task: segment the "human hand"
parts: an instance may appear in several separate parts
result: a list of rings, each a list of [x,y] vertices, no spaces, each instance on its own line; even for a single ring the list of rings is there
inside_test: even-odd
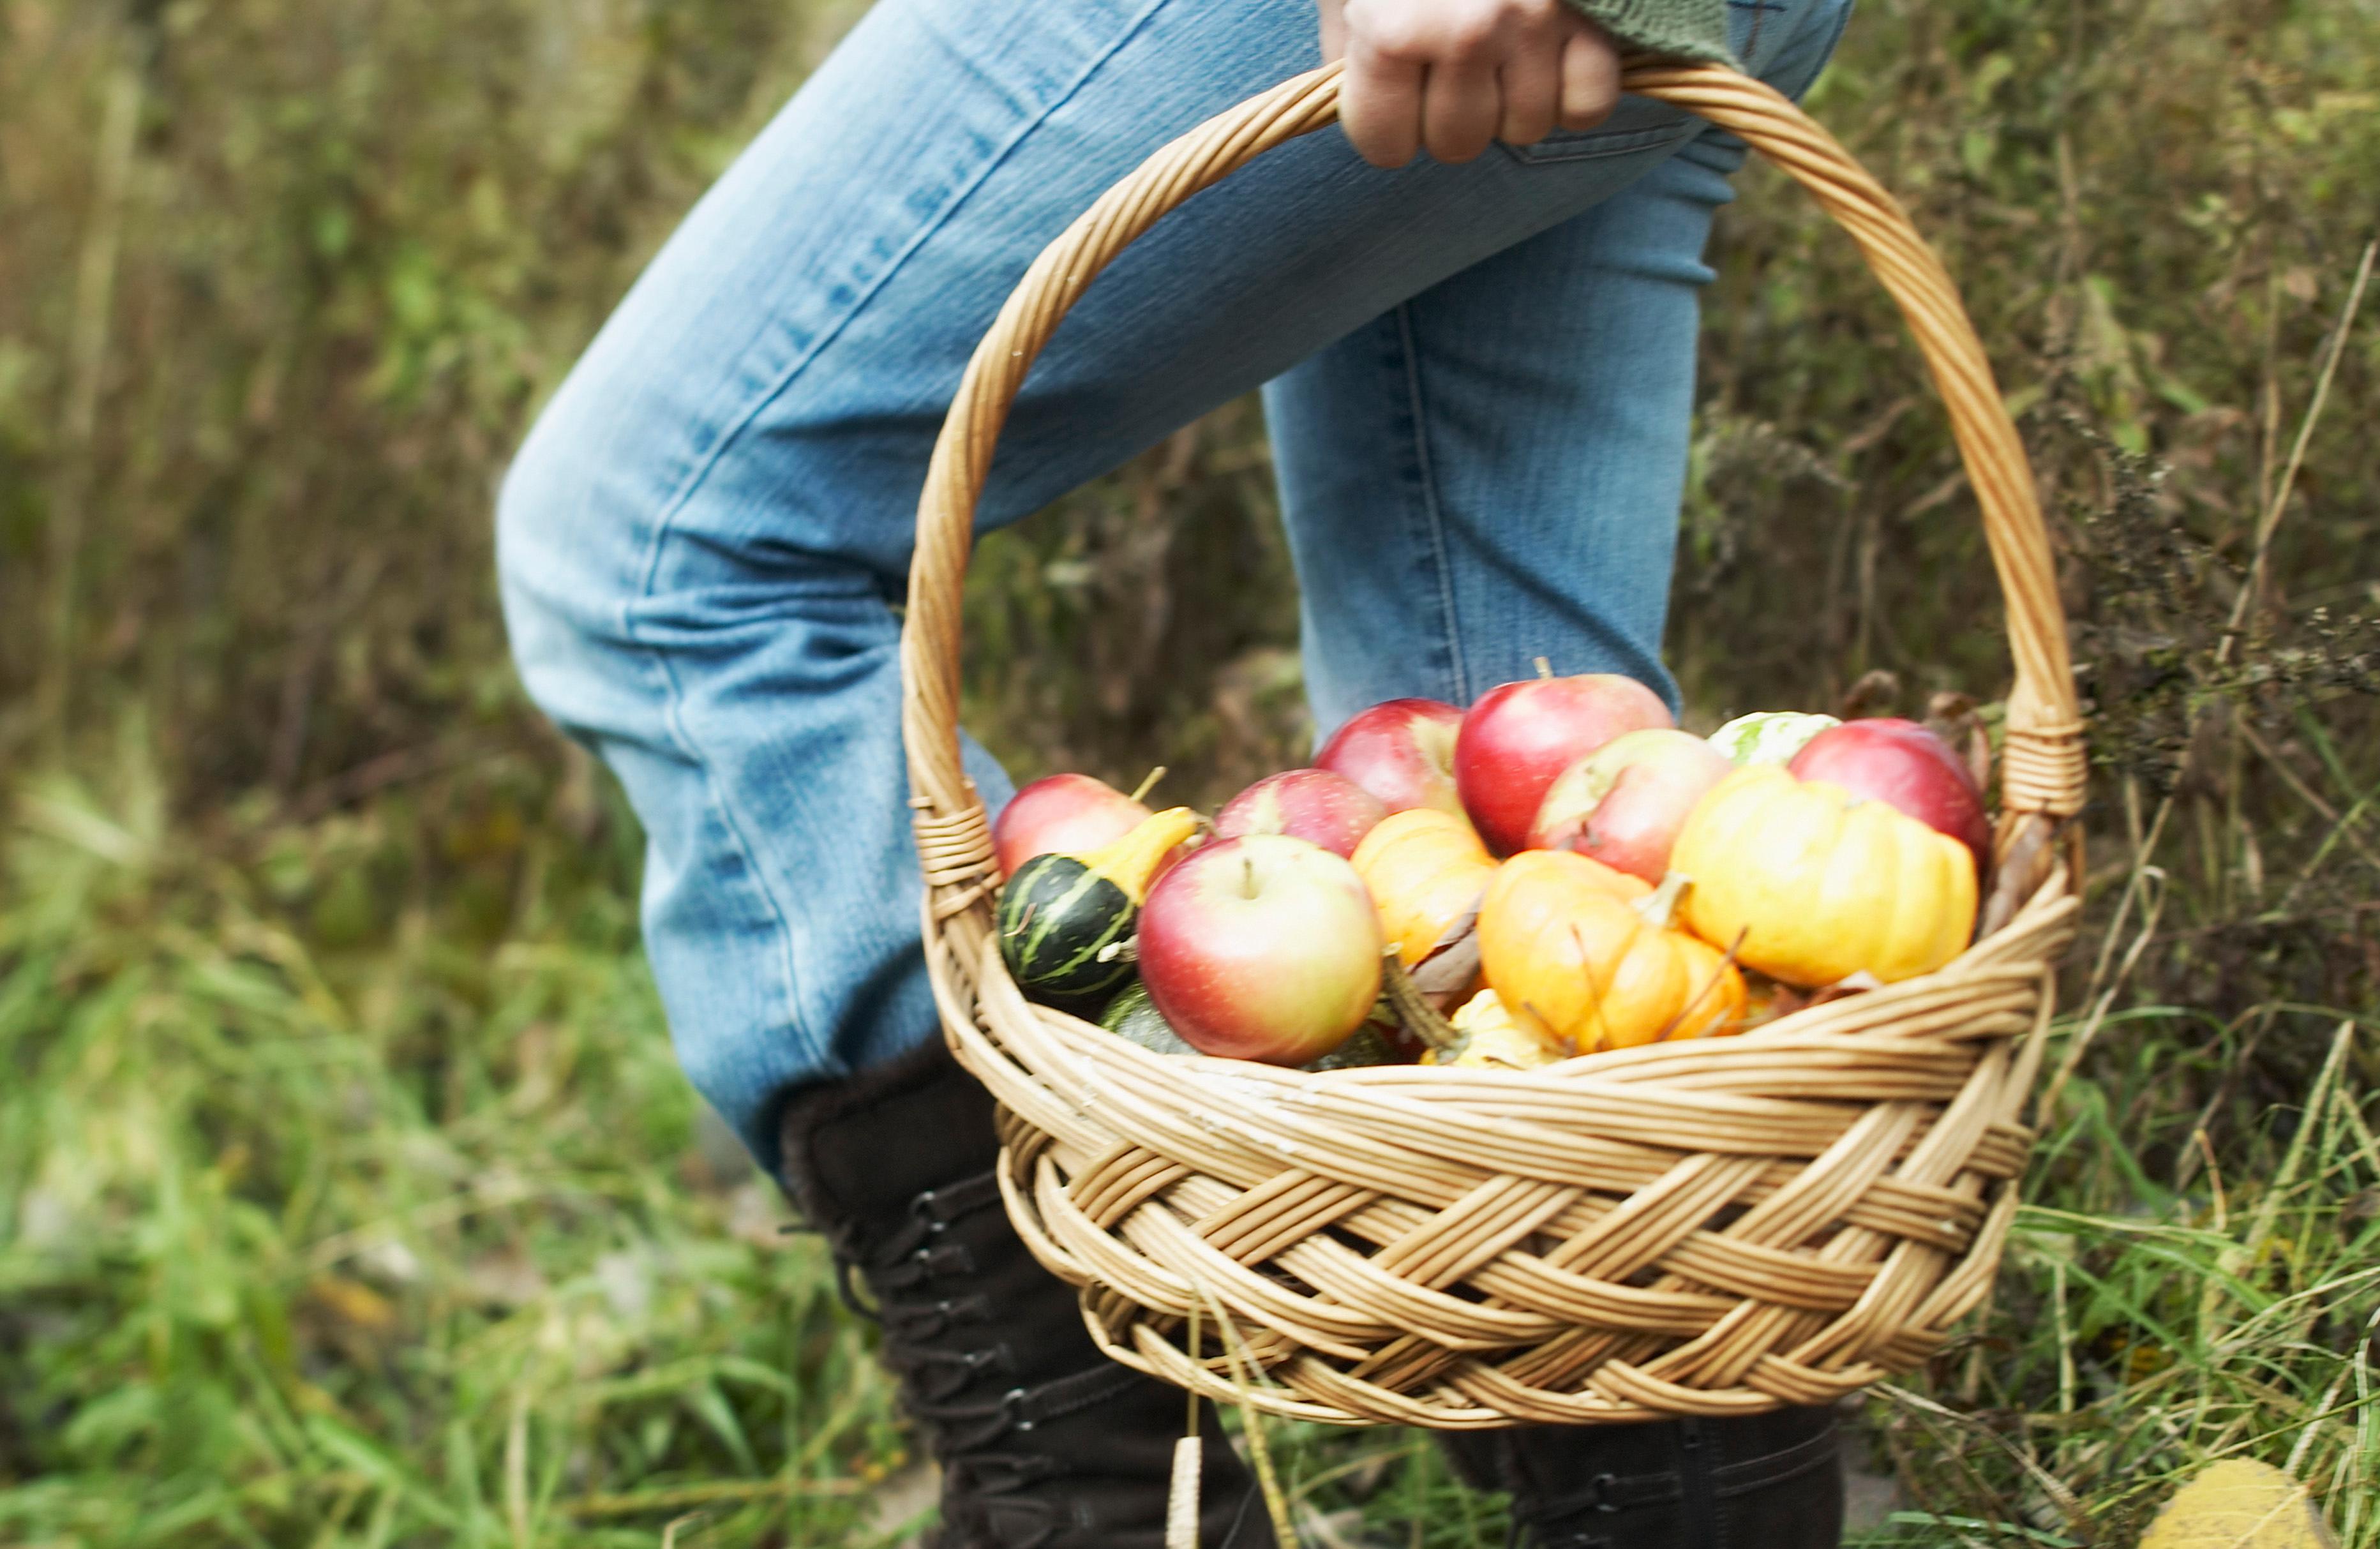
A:
[[[1609,34],[1559,0],[1318,0],[1323,57],[1347,61],[1341,91],[1341,121],[1350,139],[1366,161],[1382,168],[1402,166],[1421,148],[1440,162],[1460,163],[1475,158],[1496,139],[1516,146],[1534,143],[1555,128],[1589,129],[1608,117],[1619,99],[1620,56]]]

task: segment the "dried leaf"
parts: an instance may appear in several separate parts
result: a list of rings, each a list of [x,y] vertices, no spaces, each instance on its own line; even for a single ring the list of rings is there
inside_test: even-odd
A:
[[[2336,1549],[2336,1543],[2305,1485],[2270,1464],[2232,1458],[2204,1467],[2177,1493],[2141,1541],[2140,1549]]]
[[[1419,962],[1409,971],[1413,985],[1442,1013],[1467,998],[1481,971],[1481,956],[1476,932],[1477,909],[1474,909],[1454,922]]]

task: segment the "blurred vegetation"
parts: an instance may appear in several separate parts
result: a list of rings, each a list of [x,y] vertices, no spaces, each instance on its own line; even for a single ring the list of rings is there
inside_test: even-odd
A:
[[[52,1544],[869,1543],[868,1486],[905,1463],[907,1439],[821,1260],[678,1080],[633,937],[638,836],[606,779],[544,729],[512,682],[488,578],[490,491],[526,418],[674,220],[858,11],[857,1],[0,0],[0,1542]],[[2380,1156],[2374,1138],[2380,525],[2380,300],[2357,298],[2380,158],[2380,13],[2357,3],[1869,0],[1812,105],[1912,207],[1960,277],[2033,450],[2057,530],[2095,732],[2091,934],[2070,967],[2045,1151],[1994,1307],[1961,1347],[1868,1406],[1875,1458],[1900,1483],[1880,1543],[2127,1544],[2180,1471],[2214,1456],[2261,1456],[2307,1481],[2353,1549],[2380,1545],[2380,1412],[2374,1409]],[[1840,237],[1778,175],[1754,169],[1722,225],[1671,648],[1697,722],[1756,705],[1918,709],[1937,691],[1996,698],[2005,672],[1989,572],[1945,430],[1895,321]],[[1210,801],[1303,749],[1293,606],[1257,415],[1237,405],[984,548],[972,580],[971,722],[1025,774],[1071,766],[1128,781],[1163,761],[1182,799]],[[1405,1434],[1273,1428],[1315,1542],[1484,1546],[1502,1526]]]

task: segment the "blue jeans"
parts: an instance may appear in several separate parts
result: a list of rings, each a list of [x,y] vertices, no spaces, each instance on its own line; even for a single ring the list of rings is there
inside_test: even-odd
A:
[[[775,1164],[771,1113],[786,1089],[886,1059],[933,1035],[897,714],[896,618],[928,453],[969,353],[1034,254],[1085,206],[1162,141],[1319,59],[1305,0],[881,0],[685,221],[553,397],[505,480],[498,526],[502,591],[514,649],[531,696],[617,771],[648,832],[645,938],[685,1069],[768,1167]],[[1090,288],[1033,371],[1007,425],[979,515],[986,528],[1015,520],[1261,383],[1304,602],[1305,684],[1319,728],[1398,695],[1464,702],[1548,656],[1559,672],[1627,672],[1675,696],[1658,657],[1689,430],[1702,247],[1742,145],[1667,106],[1630,98],[1604,127],[1458,165],[1369,169],[1334,130],[1274,151],[1165,220]],[[1738,0],[1737,55],[1789,92],[1813,80],[1840,29],[1849,0]],[[971,744],[972,775],[996,808],[1011,782]]]

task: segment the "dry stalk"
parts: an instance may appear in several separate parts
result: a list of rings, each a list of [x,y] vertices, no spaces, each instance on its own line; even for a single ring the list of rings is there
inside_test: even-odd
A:
[[[54,738],[64,740],[73,695],[77,608],[87,514],[98,475],[94,448],[111,333],[129,180],[145,88],[141,43],[127,43],[135,55],[120,61],[110,78],[95,158],[91,214],[79,256],[68,351],[69,380],[61,433],[62,478],[48,527],[49,568],[52,605],[49,652],[37,691],[41,720]]]

